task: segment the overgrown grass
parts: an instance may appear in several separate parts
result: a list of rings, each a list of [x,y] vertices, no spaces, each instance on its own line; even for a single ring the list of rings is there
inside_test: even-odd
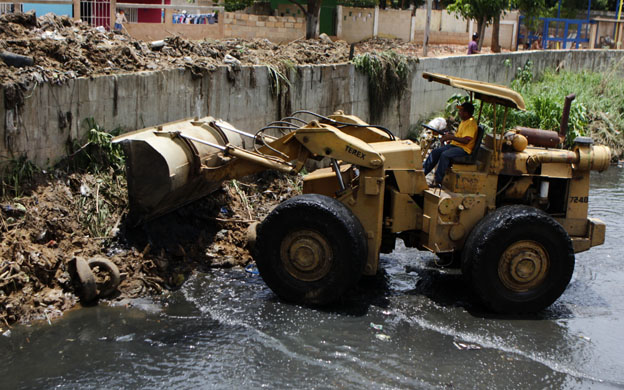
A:
[[[379,120],[385,106],[392,100],[400,97],[407,88],[409,77],[411,70],[408,57],[393,51],[387,51],[379,53],[367,53],[354,57],[352,61],[355,65],[356,69],[368,75],[369,110],[372,122]]]
[[[613,148],[617,155],[622,155],[624,148],[624,138],[620,132],[624,129],[624,76],[620,69],[623,63],[616,63],[609,71],[600,73],[589,71],[576,72],[547,70],[536,82],[523,85],[519,90],[528,102],[528,108],[535,113],[534,122],[538,122],[540,128],[551,129],[556,129],[559,125],[563,105],[564,97],[572,93],[576,93],[576,98],[573,102],[570,114],[570,132],[568,140],[573,141],[576,136],[586,135],[592,137],[597,141]]]

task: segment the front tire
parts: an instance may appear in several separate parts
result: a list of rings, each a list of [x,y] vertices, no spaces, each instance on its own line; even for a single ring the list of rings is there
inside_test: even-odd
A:
[[[290,302],[314,305],[326,305],[336,300],[360,279],[367,259],[367,242],[364,230],[360,222],[346,206],[333,198],[316,194],[306,194],[289,199],[276,207],[258,227],[254,255],[259,272],[266,283],[280,298]]]
[[[550,305],[559,298],[567,286],[572,276],[574,268],[574,252],[571,240],[564,228],[550,216],[539,210],[528,206],[515,205],[500,208],[484,217],[475,227],[466,241],[462,258],[462,272],[469,284],[486,307],[498,313],[517,313],[536,312]]]

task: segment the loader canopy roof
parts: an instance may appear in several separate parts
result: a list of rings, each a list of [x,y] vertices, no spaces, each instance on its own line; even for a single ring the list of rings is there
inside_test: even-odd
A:
[[[423,72],[423,77],[429,81],[433,81],[437,82],[474,93],[476,99],[480,99],[486,102],[505,106],[522,110],[525,110],[525,104],[522,96],[518,93],[506,87],[495,84],[449,76],[435,73]]]

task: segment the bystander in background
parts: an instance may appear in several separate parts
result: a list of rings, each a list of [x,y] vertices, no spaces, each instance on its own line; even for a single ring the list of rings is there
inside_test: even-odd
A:
[[[123,29],[123,22],[127,23],[127,20],[125,16],[125,11],[123,10],[119,10],[121,11],[117,12],[114,27],[115,30],[120,31]]]
[[[467,54],[469,55],[474,54],[478,54],[480,51],[478,45],[479,36],[478,33],[473,33],[472,37],[472,41],[469,43],[468,48]]]

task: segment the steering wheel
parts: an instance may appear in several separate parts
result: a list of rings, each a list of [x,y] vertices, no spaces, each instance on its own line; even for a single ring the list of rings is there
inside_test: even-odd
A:
[[[440,135],[444,135],[446,133],[445,131],[441,131],[434,128],[425,124],[421,124],[421,126],[436,133]]]
[[[428,139],[424,139],[421,142],[422,157],[424,162],[424,160],[430,152],[441,144],[439,137],[433,137]],[[447,132],[438,130],[432,127],[425,124],[421,124],[421,126],[427,129],[432,131],[438,135],[443,135]]]

